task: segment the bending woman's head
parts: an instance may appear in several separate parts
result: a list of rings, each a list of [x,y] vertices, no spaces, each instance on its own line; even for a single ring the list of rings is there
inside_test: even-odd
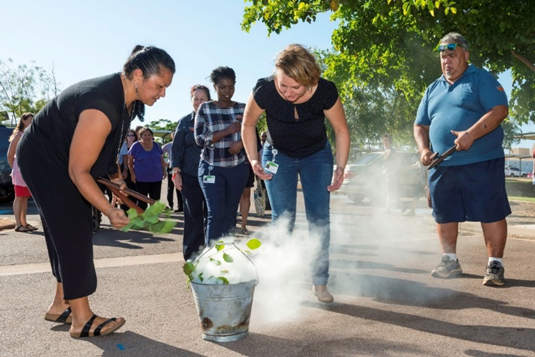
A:
[[[133,79],[133,74],[136,69],[140,69],[145,80],[154,75],[162,75],[163,70],[167,70],[174,74],[175,72],[175,64],[173,60],[165,50],[150,46],[146,47],[141,45],[136,45],[123,67],[123,72],[128,79]]]
[[[304,87],[312,87],[318,84],[321,73],[321,70],[315,59],[314,55],[301,45],[297,44],[291,44],[280,52],[275,62],[276,71],[281,73],[291,78]]]
[[[165,96],[166,87],[171,83],[175,70],[175,64],[172,58],[164,50],[150,46],[148,47],[137,45],[133,50],[123,67],[123,74],[125,78],[134,82],[136,97],[134,108],[135,112],[134,115],[139,117],[142,122],[144,118],[145,104],[151,106],[161,97]],[[152,76],[156,76],[161,79],[165,78],[165,81],[161,80],[153,80]]]

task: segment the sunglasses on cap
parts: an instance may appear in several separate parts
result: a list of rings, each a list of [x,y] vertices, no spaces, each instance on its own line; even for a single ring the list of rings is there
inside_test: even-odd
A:
[[[458,46],[462,48],[466,48],[466,47],[460,44],[454,43],[449,43],[451,44],[444,45],[440,45],[437,47],[437,51],[441,52],[447,50],[451,51],[455,51],[455,50]]]

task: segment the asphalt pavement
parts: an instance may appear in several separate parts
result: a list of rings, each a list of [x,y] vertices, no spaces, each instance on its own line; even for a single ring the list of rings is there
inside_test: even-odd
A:
[[[248,337],[235,342],[219,343],[204,341],[201,337],[201,327],[192,292],[188,289],[182,269],[182,213],[172,214],[178,223],[172,233],[154,235],[141,231],[123,232],[112,229],[105,220],[94,236],[94,251],[99,281],[97,291],[90,299],[93,310],[101,316],[124,316],[127,322],[118,332],[106,337],[72,339],[68,333],[69,326],[45,321],[43,316],[53,296],[55,282],[51,274],[39,217],[34,204],[30,203],[29,222],[40,229],[33,233],[18,233],[4,224],[0,233],[1,258],[0,267],[0,356],[12,357],[27,356],[51,357],[74,356],[356,356],[535,356],[535,261],[535,219],[513,214],[504,261],[507,283],[502,289],[482,286],[487,258],[479,225],[462,223],[457,253],[464,273],[459,279],[444,280],[432,278],[429,273],[440,261],[441,254],[430,209],[419,207],[414,217],[406,217],[396,210],[390,215],[381,215],[381,208],[355,205],[342,196],[334,195],[331,202],[332,231],[331,235],[329,288],[335,297],[335,303],[321,304],[313,297],[306,261],[314,242],[307,232],[301,194],[296,231],[293,237],[269,228],[269,214],[262,218],[255,216],[253,207],[249,222],[250,236],[261,238],[263,245],[255,257],[260,281],[255,290]],[[3,223],[13,219],[8,205],[1,205]],[[282,237],[289,245],[271,244]]]

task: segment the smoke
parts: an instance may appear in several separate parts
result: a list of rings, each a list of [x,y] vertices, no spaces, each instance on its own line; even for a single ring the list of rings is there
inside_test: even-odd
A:
[[[363,299],[370,299],[386,303],[416,306],[429,306],[455,293],[454,289],[433,288],[429,273],[440,260],[440,251],[430,210],[422,199],[418,204],[415,217],[404,217],[398,206],[388,215],[382,214],[385,207],[361,206],[352,204],[346,199],[337,199],[332,200],[331,219],[330,266],[328,288],[335,298],[334,304],[342,303],[354,305]],[[306,309],[310,307],[309,301],[321,306],[312,292],[311,265],[321,242],[316,229],[310,230],[304,214],[298,211],[295,229],[289,233],[289,219],[283,216],[276,223],[262,228],[247,238],[227,238],[225,251],[235,260],[227,266],[220,256],[221,265],[207,264],[208,273],[203,276],[214,275],[225,269],[230,283],[258,279],[253,299],[252,321],[256,323],[277,325],[287,322],[295,323],[307,319]],[[245,243],[251,238],[258,238],[263,245],[246,256],[233,252],[232,242],[242,249],[247,250]]]
[[[283,216],[274,224],[259,232],[256,236],[261,240],[262,244],[254,258],[254,262],[258,271],[259,281],[255,291],[253,314],[255,320],[275,324],[287,321],[294,321],[301,316],[302,302],[315,298],[312,294],[312,287],[311,268],[312,258],[319,249],[319,237],[313,233],[309,233],[308,224],[302,225],[297,224],[292,233],[288,232],[289,218]]]

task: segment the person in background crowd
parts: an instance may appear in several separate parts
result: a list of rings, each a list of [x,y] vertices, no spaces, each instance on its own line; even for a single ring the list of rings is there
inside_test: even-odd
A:
[[[249,164],[246,160],[240,133],[241,123],[245,104],[236,102],[232,100],[235,90],[236,77],[233,69],[228,67],[218,67],[212,71],[210,78],[217,94],[218,100],[201,104],[196,116],[194,128],[196,144],[202,147],[201,158],[198,171],[199,181],[205,197],[208,209],[208,217],[205,242],[207,246],[210,242],[228,234],[236,223],[236,214],[240,198],[247,181],[249,169]]]
[[[14,129],[12,134],[9,139],[10,143],[7,153],[8,162],[12,169],[12,173],[11,174],[15,192],[15,198],[13,204],[13,208],[16,225],[15,232],[31,232],[38,229],[37,228],[27,223],[26,217],[27,219],[28,199],[32,196],[20,173],[19,165],[17,164],[16,151],[17,146],[26,128],[31,124],[34,117],[33,113],[23,113],[18,124]]]
[[[132,180],[136,186],[136,191],[157,201],[161,198],[161,192],[162,181],[167,175],[167,165],[163,158],[163,152],[159,144],[155,142],[152,130],[149,128],[144,128],[139,131],[141,140],[133,144],[129,151],[129,169]],[[148,204],[138,199],[138,206],[145,210]]]
[[[246,105],[242,134],[248,157],[256,175],[265,180],[272,211],[272,221],[275,222],[284,215],[289,215],[290,221],[288,229],[292,233],[296,217],[296,200],[298,175],[301,181],[310,236],[319,236],[320,248],[313,259],[312,289],[319,301],[326,303],[334,301],[327,288],[329,265],[330,225],[329,210],[330,192],[337,190],[343,182],[344,169],[348,158],[350,143],[349,132],[343,107],[334,83],[321,78],[321,70],[313,55],[301,45],[293,44],[285,48],[276,59],[274,76],[258,80]],[[256,123],[265,111],[270,139],[263,147],[262,163],[258,157],[258,150],[256,146]],[[326,135],[325,116],[335,132],[336,166],[333,179],[333,155]]]
[[[203,85],[194,85],[191,89],[190,94],[193,107],[193,111],[179,120],[176,129],[172,146],[172,165],[174,185],[177,189],[181,191],[183,197],[184,217],[183,248],[183,254],[185,261],[190,260],[199,250],[205,241],[205,231],[207,216],[207,209],[203,192],[200,185],[198,176],[199,164],[201,153],[201,148],[195,143],[194,130],[194,124],[195,116],[201,104],[211,100],[209,89]]]
[[[80,82],[69,87],[47,103],[35,117],[32,124],[25,132],[19,143],[16,154],[21,172],[41,213],[46,242],[53,273],[57,281],[53,301],[45,315],[45,319],[50,321],[71,324],[69,331],[72,338],[109,335],[126,323],[123,317],[109,319],[95,315],[90,306],[88,296],[96,291],[97,279],[93,257],[93,227],[91,211],[93,206],[108,217],[113,228],[121,228],[128,224],[129,220],[124,211],[110,204],[96,183],[96,177],[110,175],[123,188],[127,187],[118,172],[118,155],[131,122],[137,116],[143,121],[145,104],[151,106],[166,94],[166,90],[171,84],[175,70],[174,60],[163,50],[155,47],[136,46],[123,67],[122,72]],[[66,355],[77,355],[76,351],[69,351]]]
[[[173,212],[183,212],[183,198],[181,192],[175,187],[172,176],[173,176],[172,167],[172,147],[174,139],[174,132],[171,132],[171,142],[165,144],[162,148],[164,155],[167,155],[167,185],[168,183],[167,192],[167,197],[168,207],[172,210],[174,206],[174,197],[176,192],[177,202],[177,209]]]
[[[485,70],[469,65],[469,54],[468,45],[464,37],[457,33],[449,33],[440,40],[438,51],[443,75],[428,87],[420,104],[414,126],[414,135],[420,154],[422,165],[431,165],[433,154],[429,144],[437,153],[444,153],[454,145],[457,151],[428,172],[428,183],[437,230],[443,253],[441,262],[432,272],[432,276],[439,278],[453,278],[461,275],[462,271],[456,252],[459,222],[480,221],[489,259],[483,284],[489,286],[501,286],[505,284],[503,258],[507,235],[507,225],[506,218],[511,212],[505,187],[503,142],[504,134],[501,124],[508,114],[508,101],[503,88],[493,76]]]
[[[267,140],[268,133],[264,130],[261,134],[261,148],[259,152],[259,157],[262,158],[263,156],[263,149],[265,144]],[[269,197],[265,194],[265,210],[271,210],[271,206],[269,201]],[[264,180],[257,179],[257,184],[260,183],[262,189],[266,191],[266,186]],[[257,177],[256,174],[255,177]]]
[[[126,184],[129,189],[135,190],[135,185],[132,181],[130,173],[128,166],[128,153],[133,144],[138,141],[138,138],[135,130],[129,129],[126,135],[126,139],[121,148],[119,156],[119,161],[120,169],[122,173],[122,177]],[[133,203],[137,204],[137,200],[133,196],[128,198],[133,201]],[[122,203],[121,207],[123,210],[128,211],[128,207]]]
[[[411,184],[415,185],[412,194],[412,201],[410,207],[405,208],[404,216],[415,216],[416,208],[417,208],[420,197],[424,196],[427,197],[428,188],[427,187],[427,169],[422,165],[420,161],[420,157],[419,152],[412,157],[413,164],[407,167],[403,168],[403,170],[410,171],[417,171],[417,175],[408,173],[408,176],[411,180]]]

